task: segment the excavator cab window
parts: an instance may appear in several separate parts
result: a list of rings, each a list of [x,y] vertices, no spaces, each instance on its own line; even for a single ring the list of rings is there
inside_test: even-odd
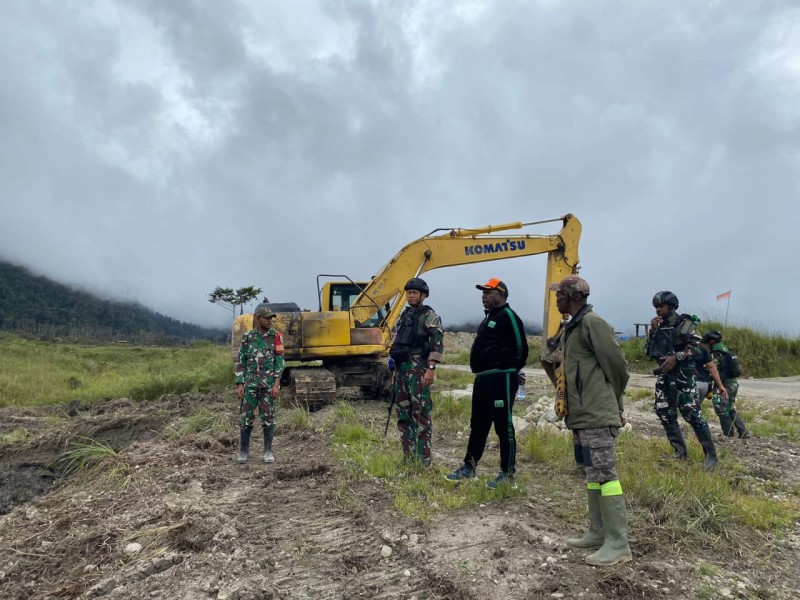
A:
[[[359,286],[349,282],[342,283],[332,283],[330,287],[330,303],[329,310],[338,311],[347,311],[354,304],[361,292]],[[377,311],[368,319],[360,324],[361,327],[377,327],[385,318],[385,314],[382,309]],[[366,285],[362,283],[362,287]]]

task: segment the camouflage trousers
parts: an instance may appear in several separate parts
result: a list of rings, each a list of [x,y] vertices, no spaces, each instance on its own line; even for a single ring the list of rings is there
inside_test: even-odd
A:
[[[695,383],[695,379],[693,374],[675,369],[668,374],[660,374],[656,376],[655,391],[655,411],[662,423],[677,422],[677,415],[679,411],[687,423],[693,426],[705,426],[706,421],[700,409]]]
[[[576,457],[580,454],[581,462],[587,482],[601,484],[619,479],[616,468],[615,442],[619,429],[615,427],[602,427],[598,428],[578,429],[572,431]]]
[[[719,394],[719,390],[715,388],[711,400],[714,411],[717,416],[730,416],[732,417],[736,415],[735,402],[739,387],[738,381],[734,380],[722,381],[728,393],[728,397],[727,401]]]
[[[241,401],[240,406],[240,415],[239,424],[241,429],[252,429],[255,419],[255,411],[258,409],[260,420],[263,428],[274,426],[276,413],[275,400],[271,396],[269,392],[275,380],[268,380],[268,387],[260,387],[253,385],[244,387],[244,397]]]
[[[430,387],[423,384],[423,379],[426,372],[426,364],[405,363],[398,368],[395,379],[396,393],[396,404],[398,411],[398,430],[400,431],[404,460],[418,462],[426,466],[431,465],[431,451],[432,425],[431,421],[432,403],[430,396]]]

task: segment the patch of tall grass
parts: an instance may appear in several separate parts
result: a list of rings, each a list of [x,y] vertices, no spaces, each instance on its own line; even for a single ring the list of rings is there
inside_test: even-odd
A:
[[[702,451],[697,443],[688,443],[690,456],[687,462],[675,461],[661,457],[667,448],[664,441],[637,435],[625,435],[620,437],[618,444],[619,472],[623,487],[637,505],[649,509],[657,521],[669,522],[673,527],[691,529],[696,528],[715,535],[724,535],[729,524],[734,523],[762,530],[782,531],[793,523],[800,511],[800,503],[777,501],[767,494],[742,490],[737,482],[740,477],[738,463],[723,451],[720,463],[713,472],[702,469]]]
[[[469,350],[456,353],[449,353],[447,352],[443,355],[442,364],[469,365],[470,354]]]
[[[669,524],[663,528],[666,534],[696,530],[701,533],[717,536],[725,534],[732,523],[756,529],[781,532],[792,526],[800,511],[800,503],[793,500],[775,500],[767,491],[754,488],[748,491],[740,485],[742,467],[731,457],[723,454],[719,467],[710,473],[702,468],[702,451],[697,443],[689,443],[690,459],[686,463],[662,458],[668,449],[664,440],[633,434],[622,434],[617,441],[618,470],[623,488],[632,505],[646,509],[655,522]],[[575,471],[571,437],[538,430],[529,435],[523,449],[537,463],[553,473],[569,473]]]
[[[462,428],[469,423],[471,410],[471,400],[469,397],[457,398],[447,395],[433,394],[432,399],[433,408],[432,411],[432,419],[437,428],[441,428],[445,430],[452,430]]]
[[[521,497],[522,491],[503,488],[495,491],[485,488],[485,479],[455,485],[443,479],[444,471],[437,467],[429,468],[404,463],[397,438],[385,439],[376,430],[373,425],[364,421],[345,403],[340,403],[335,409],[333,427],[334,455],[349,468],[352,477],[379,480],[385,484],[396,509],[409,516],[427,522],[441,511],[476,505],[511,497]]]
[[[168,434],[171,439],[179,440],[187,437],[191,435],[204,435],[213,437],[227,435],[231,430],[231,425],[227,416],[218,411],[213,411],[205,408],[201,408],[194,411],[177,426],[168,428]]]
[[[0,361],[3,365],[0,375],[0,407],[50,405],[76,399],[86,404],[108,397],[127,397],[138,400],[158,399],[162,394],[191,392],[204,393],[225,388],[233,381],[233,366],[229,351],[223,346],[203,344],[172,348],[83,345],[26,340],[12,336],[2,336],[0,340]]]
[[[73,443],[71,449],[66,451],[56,459],[55,464],[61,469],[63,476],[74,476],[80,479],[96,479],[101,476],[106,477],[112,486],[118,489],[123,489],[127,487],[131,479],[130,472],[126,464],[121,461],[116,451],[110,446],[102,442],[87,438],[80,438],[81,441]]]
[[[309,410],[303,407],[296,407],[286,412],[284,417],[281,418],[278,425],[283,429],[302,431],[308,430],[311,426],[311,416]]]
[[[625,396],[628,401],[633,402],[637,402],[641,400],[649,400],[654,397],[654,393],[653,389],[647,388],[628,388],[625,392]]]
[[[756,377],[774,377],[791,376],[800,374],[800,339],[796,338],[792,339],[780,334],[771,335],[759,332],[747,327],[732,325],[725,327],[723,322],[710,321],[701,324],[699,330],[701,334],[711,330],[717,330],[723,333],[723,342],[737,354],[741,364],[743,377],[751,376]]]
[[[11,431],[10,433],[0,436],[0,443],[7,444],[11,444],[15,442],[23,440],[31,436],[30,432],[24,428],[18,428]]]
[[[528,456],[532,458],[535,462],[545,464],[552,468],[565,471],[572,469],[574,464],[574,456],[572,436],[559,433],[545,429],[538,429],[526,437],[523,447]]]
[[[448,390],[453,389],[463,389],[473,383],[474,377],[472,373],[442,367],[437,370],[435,385],[436,389],[440,390],[444,389]]]
[[[783,407],[776,410],[767,411],[762,409],[757,409],[745,400],[737,400],[736,408],[750,432],[758,437],[773,437],[793,442],[800,442],[800,408],[792,407]]]

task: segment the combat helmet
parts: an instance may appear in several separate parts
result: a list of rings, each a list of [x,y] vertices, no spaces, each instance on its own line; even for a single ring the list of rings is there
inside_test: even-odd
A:
[[[716,330],[711,330],[704,335],[702,339],[703,343],[710,343],[714,344],[722,342],[722,333]]]
[[[404,287],[404,291],[412,290],[416,290],[429,296],[429,288],[427,283],[423,279],[415,277],[408,280]]]
[[[679,305],[679,301],[677,296],[673,292],[669,291],[660,291],[653,296],[652,303],[654,307],[663,304],[671,306],[677,309]]]

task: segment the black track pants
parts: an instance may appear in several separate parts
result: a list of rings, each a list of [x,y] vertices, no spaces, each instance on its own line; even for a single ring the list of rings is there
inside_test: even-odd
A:
[[[501,471],[511,474],[515,473],[516,446],[515,433],[512,420],[513,404],[519,384],[517,372],[499,373],[475,377],[472,398],[471,429],[466,456],[464,462],[476,466],[481,459],[492,423],[499,439],[501,458]]]

